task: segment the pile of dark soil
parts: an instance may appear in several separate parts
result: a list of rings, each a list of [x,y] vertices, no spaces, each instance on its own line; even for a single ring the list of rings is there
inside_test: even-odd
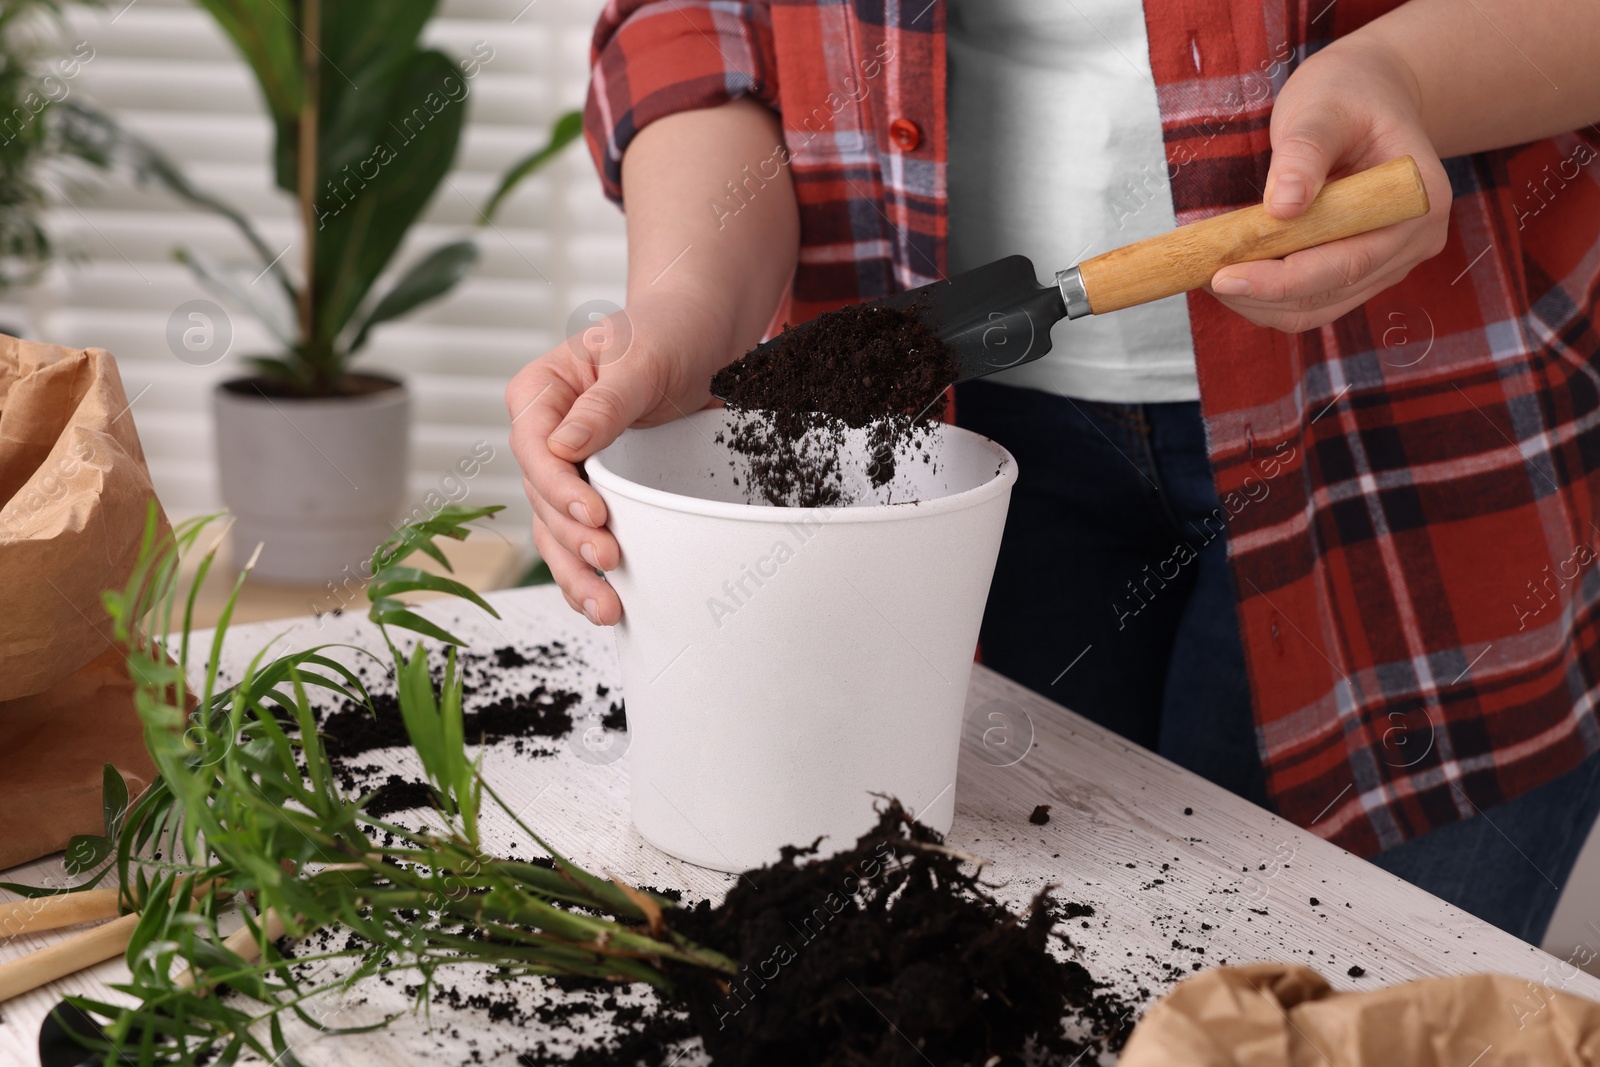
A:
[[[871,487],[883,487],[894,477],[897,454],[944,417],[947,389],[959,374],[954,354],[921,319],[918,308],[901,309],[876,303],[846,307],[784,331],[776,339],[722,369],[713,377],[712,388],[735,413],[727,444],[747,460],[750,488],[771,504],[793,506],[829,506],[852,503],[854,496],[842,475],[837,454],[846,429],[866,429],[873,459],[867,474]]]
[[[814,849],[786,848],[779,863],[744,874],[722,903],[667,913],[672,929],[741,963],[740,976],[726,984],[685,969],[662,1011],[614,1015],[615,1037],[572,1058],[531,1051],[518,1058],[523,1067],[568,1064],[654,1065],[671,1062],[687,1034],[698,1035],[717,1067],[835,1067],[870,1064],[886,1067],[998,1067],[1002,1065],[1095,1063],[1088,1053],[1119,1050],[1131,1031],[1134,1011],[1076,963],[1051,954],[1052,939],[1070,951],[1070,942],[1053,930],[1060,918],[1094,914],[1091,907],[1053,902],[1047,889],[1020,915],[993,899],[937,834],[912,821],[898,804],[890,803],[877,826],[846,852],[818,859]]]

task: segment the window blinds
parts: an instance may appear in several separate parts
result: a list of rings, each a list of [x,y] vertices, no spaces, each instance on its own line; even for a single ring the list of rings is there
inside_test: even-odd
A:
[[[484,441],[495,455],[469,487],[470,502],[510,505],[497,528],[526,542],[529,511],[509,448],[502,389],[518,368],[562,339],[570,312],[589,299],[623,300],[625,245],[621,216],[600,194],[587,155],[578,143],[524,185],[488,229],[474,223],[505,168],[545,141],[556,116],[583,103],[589,39],[600,0],[443,0],[427,41],[458,58],[477,56],[482,68],[470,84],[468,126],[453,170],[395,261],[402,266],[443,240],[476,233],[482,257],[476,272],[443,301],[378,330],[356,366],[404,376],[412,388],[414,415],[410,485],[419,501]],[[73,182],[57,175],[48,223],[67,254],[36,287],[0,306],[0,321],[40,340],[109,349],[118,359],[159,496],[175,517],[218,507],[208,398],[214,382],[240,371],[240,356],[271,351],[268,333],[237,308],[227,307],[234,338],[228,355],[211,366],[194,366],[175,357],[167,342],[168,320],[181,304],[200,298],[228,306],[202,288],[172,254],[182,244],[224,261],[248,262],[244,245],[227,223],[122,177]],[[287,248],[297,237],[293,202],[273,186],[269,166],[271,130],[250,71],[208,15],[189,0],[108,0],[104,9],[74,9],[64,50],[90,56],[66,85],[69,96],[102,106],[178,161],[192,180],[247,212],[273,248]]]

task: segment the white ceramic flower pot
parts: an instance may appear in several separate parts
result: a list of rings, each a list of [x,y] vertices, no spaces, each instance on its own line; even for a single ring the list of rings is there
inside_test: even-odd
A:
[[[889,499],[920,502],[830,508],[750,506],[734,481],[727,449],[713,442],[728,416],[707,410],[661,427],[630,431],[585,463],[590,480],[607,504],[622,563],[609,574],[625,615],[615,630],[631,737],[628,750],[633,823],[649,842],[691,863],[730,872],[776,860],[780,847],[825,837],[824,850],[846,847],[874,822],[878,794],[896,797],[941,833],[953,820],[955,775],[965,699],[979,628],[1017,468],[1009,452],[987,439],[949,425],[900,461]],[[844,457],[846,476],[863,487],[867,452],[858,434]]]
[[[409,458],[409,394],[401,382],[368,376],[379,388],[357,396],[310,399],[263,396],[243,378],[221,383],[212,394],[221,497],[236,519],[231,538],[240,563],[261,542],[263,548],[252,576],[267,581],[302,584],[369,577],[372,550],[391,533],[404,502]]]

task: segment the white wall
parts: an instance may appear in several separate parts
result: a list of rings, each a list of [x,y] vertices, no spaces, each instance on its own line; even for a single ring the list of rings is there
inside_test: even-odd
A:
[[[443,302],[378,331],[357,366],[404,374],[416,394],[410,482],[418,499],[479,439],[495,445],[497,458],[472,485],[470,501],[512,505],[501,528],[525,539],[528,510],[506,442],[503,385],[523,363],[563,338],[570,311],[588,298],[621,300],[626,252],[620,213],[602,198],[585,149],[574,143],[560,161],[526,183],[491,229],[478,230],[483,259],[474,275]],[[76,259],[62,264],[23,302],[0,308],[0,322],[22,325],[30,337],[71,345],[107,347],[119,360],[159,494],[169,511],[179,516],[218,507],[207,396],[214,381],[240,370],[239,355],[270,350],[268,335],[242,314],[230,315],[236,332],[231,354],[212,367],[192,367],[173,356],[166,339],[167,322],[176,307],[195,298],[212,299],[171,256],[181,242],[225,260],[249,260],[232,228],[165,195],[113,182],[81,187],[63,185],[50,225]],[[69,44],[87,40],[94,56],[68,84],[73,96],[102,105],[184,164],[191,177],[257,218],[268,244],[281,249],[297,239],[292,202],[272,185],[268,163],[272,135],[249,70],[210,18],[189,0],[108,0],[104,10],[73,10]],[[454,170],[409,238],[399,261],[473,229],[472,221],[506,167],[543,141],[556,114],[583,101],[590,34],[600,0],[445,0],[427,35],[433,43],[460,57],[483,41],[494,53],[471,84],[469,124]]]

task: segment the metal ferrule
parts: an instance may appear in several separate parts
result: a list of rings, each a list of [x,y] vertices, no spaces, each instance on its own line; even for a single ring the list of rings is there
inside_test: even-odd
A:
[[[1060,271],[1056,275],[1056,280],[1065,304],[1068,319],[1074,319],[1092,314],[1088,296],[1078,267],[1074,266]]]

